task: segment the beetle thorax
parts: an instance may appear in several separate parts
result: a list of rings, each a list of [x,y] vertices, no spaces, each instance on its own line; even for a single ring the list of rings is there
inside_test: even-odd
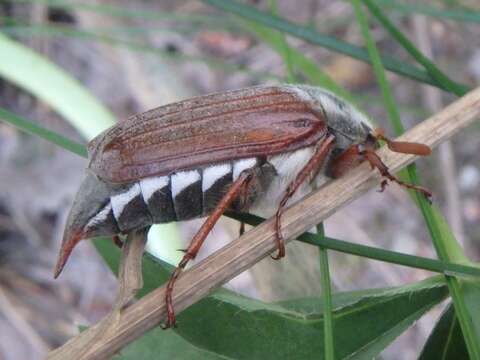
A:
[[[302,100],[307,102],[319,113],[324,115],[329,129],[336,139],[336,147],[342,149],[347,149],[350,145],[364,142],[368,135],[373,130],[369,121],[361,112],[345,101],[332,93],[320,88],[303,85],[295,85],[288,88],[297,95]]]

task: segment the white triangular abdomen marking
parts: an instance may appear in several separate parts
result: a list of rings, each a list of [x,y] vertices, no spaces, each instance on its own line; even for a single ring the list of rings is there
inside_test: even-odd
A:
[[[181,172],[176,173],[171,176],[171,186],[172,198],[175,199],[175,197],[187,187],[192,184],[200,180],[200,173],[196,170],[187,171]]]
[[[118,194],[111,196],[111,203],[114,215],[117,220],[119,219],[124,209],[130,201],[132,201],[136,196],[140,195],[141,191],[139,183],[135,183],[127,190]]]
[[[202,191],[204,192],[211,188],[216,181],[233,171],[231,164],[223,164],[221,165],[215,165],[207,168],[203,170],[202,183]]]
[[[233,168],[233,181],[235,181],[239,176],[242,171],[252,168],[257,164],[257,162],[256,158],[249,158],[247,159],[243,159],[235,162]]]
[[[112,207],[111,203],[109,202],[106,206],[93,217],[89,220],[84,229],[88,229],[92,227],[96,227],[99,223],[100,224],[107,219]]]
[[[169,176],[161,176],[159,177],[151,177],[140,180],[140,185],[141,191],[145,204],[147,204],[152,195],[158,190],[163,188],[168,185],[169,181]]]

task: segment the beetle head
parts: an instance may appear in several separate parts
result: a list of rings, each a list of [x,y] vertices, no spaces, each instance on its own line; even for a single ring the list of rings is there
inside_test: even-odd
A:
[[[384,135],[384,131],[381,127],[374,130],[369,132],[361,143],[353,144],[350,146],[340,154],[332,159],[329,168],[329,175],[335,178],[342,176],[343,174],[363,161],[368,159],[372,166],[373,167],[377,167],[377,169],[381,163],[385,168],[379,157],[376,161],[373,161],[373,155],[375,150],[381,146],[380,141],[384,141],[389,149],[394,152],[423,156],[429,156],[432,150],[426,145],[418,143],[394,141]],[[370,157],[366,156],[366,154],[370,154]]]
[[[87,175],[82,183],[76,196],[68,217],[54,275],[56,277],[60,274],[69,256],[73,249],[80,240],[99,236],[112,235],[120,232],[114,218],[110,202],[110,186],[87,171]]]
[[[398,184],[406,188],[414,190],[424,195],[427,200],[431,201],[432,195],[430,191],[420,186],[404,182],[390,173],[388,168],[375,151],[380,145],[379,140],[385,141],[389,149],[394,152],[422,156],[426,156],[431,153],[431,149],[426,145],[418,143],[394,141],[386,137],[382,129],[374,129],[366,138],[362,143],[352,145],[345,150],[339,155],[332,158],[329,164],[328,171],[329,175],[335,178],[339,177],[355,166],[366,160],[370,165],[372,169],[376,168],[380,172],[384,179],[381,184],[381,191],[384,190],[389,180]]]

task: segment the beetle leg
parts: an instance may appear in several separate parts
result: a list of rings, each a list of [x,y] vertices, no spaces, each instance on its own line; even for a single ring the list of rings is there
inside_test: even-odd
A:
[[[245,222],[241,221],[240,223],[239,232],[239,236],[242,236],[245,232]]]
[[[382,180],[380,189],[377,191],[381,193],[384,192],[385,189],[388,184],[388,180],[384,179],[385,180]]]
[[[423,194],[427,200],[427,201],[431,202],[432,195],[430,191],[423,187],[411,184],[404,182],[393,175],[389,172],[388,168],[382,161],[379,156],[375,152],[373,148],[367,147],[365,150],[365,155],[366,159],[372,167],[377,168],[383,177],[402,186],[419,192]],[[385,179],[381,185],[381,191],[383,191],[387,184]]]
[[[312,173],[316,173],[323,163],[330,151],[335,139],[334,135],[328,135],[328,137],[322,142],[308,162],[302,169],[297,176],[289,185],[284,195],[279,204],[275,217],[275,240],[277,245],[278,251],[277,255],[271,257],[276,260],[277,260],[285,256],[285,249],[284,240],[281,231],[281,216],[287,202],[294,194],[300,186]]]
[[[247,170],[240,174],[237,180],[235,180],[207,219],[200,228],[193,238],[190,244],[186,250],[185,254],[171,276],[168,282],[165,295],[165,299],[167,308],[167,322],[163,327],[164,329],[175,326],[176,320],[172,299],[172,295],[175,282],[189,261],[195,258],[206,238],[219,218],[238,196],[249,183],[253,175],[250,171]]]
[[[113,243],[119,248],[121,249],[123,247],[123,243],[119,236],[117,235],[113,235],[112,238]]]

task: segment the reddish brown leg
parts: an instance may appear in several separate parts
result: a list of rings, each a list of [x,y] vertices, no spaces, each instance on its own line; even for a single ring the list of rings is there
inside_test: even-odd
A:
[[[172,296],[174,285],[177,279],[190,260],[195,258],[206,238],[219,218],[237,197],[248,183],[253,175],[249,172],[243,172],[232,184],[227,192],[222,198],[213,211],[195,235],[186,251],[184,256],[171,276],[168,282],[165,295],[165,299],[167,308],[167,322],[163,327],[164,329],[175,326],[176,321],[174,309],[173,307]]]
[[[245,223],[242,221],[240,224],[239,232],[239,236],[242,236],[245,232]]]
[[[417,191],[423,194],[430,203],[432,195],[430,191],[422,187],[407,183],[404,182],[394,176],[388,171],[388,167],[384,164],[380,158],[373,149],[367,148],[365,150],[365,156],[367,160],[373,168],[377,168],[381,174],[383,176],[391,181],[395,182],[400,185],[407,188]],[[381,191],[383,191],[388,183],[384,180],[381,184]]]
[[[119,248],[121,249],[123,247],[123,243],[119,236],[118,235],[114,235],[112,238],[113,243]]]
[[[322,164],[332,147],[335,139],[334,135],[329,135],[320,145],[312,157],[296,177],[295,180],[290,183],[282,199],[279,204],[276,214],[275,224],[276,236],[275,238],[278,250],[277,255],[271,257],[276,260],[277,260],[285,256],[285,249],[284,240],[281,231],[281,216],[287,202],[294,194],[303,182],[308,178],[311,173],[316,173]]]

